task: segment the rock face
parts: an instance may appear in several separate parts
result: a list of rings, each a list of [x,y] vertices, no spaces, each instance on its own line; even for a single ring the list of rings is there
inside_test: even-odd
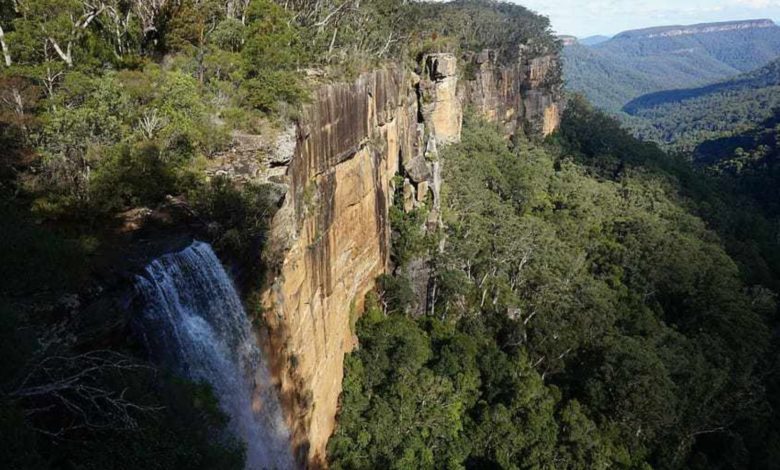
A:
[[[423,118],[429,129],[430,134],[438,144],[446,144],[460,142],[463,112],[460,100],[457,95],[458,79],[457,61],[455,56],[451,54],[430,54],[423,61],[423,77],[419,84],[421,107]]]
[[[392,67],[361,75],[354,83],[323,86],[315,93],[297,125],[294,154],[286,167],[286,176],[279,182],[289,188],[281,208],[274,218],[266,256],[275,273],[272,283],[263,294],[264,317],[268,332],[268,351],[274,375],[277,379],[299,462],[312,467],[325,466],[325,447],[334,427],[343,374],[344,355],[355,346],[354,324],[366,293],[373,288],[376,277],[388,271],[390,235],[388,212],[396,191],[401,193],[407,210],[429,203],[433,213],[437,212],[441,183],[441,163],[435,160],[438,146],[460,141],[463,102],[473,105],[488,118],[504,123],[509,135],[520,130],[550,132],[558,125],[558,94],[540,89],[553,71],[555,59],[525,60],[513,67],[499,67],[489,51],[474,59],[480,68],[472,81],[459,81],[458,60],[451,54],[435,54],[425,57],[418,73]],[[438,215],[428,220],[429,227],[438,224]],[[397,188],[394,177],[397,173],[404,177]],[[273,165],[284,164],[280,157]]]
[[[531,58],[525,48],[521,46],[518,62],[510,66],[499,65],[495,51],[487,50],[469,57],[468,70],[473,74],[461,90],[462,101],[467,105],[472,107],[488,119],[502,124],[507,135],[512,135],[522,129],[531,134],[541,134],[545,136],[553,132],[559,126],[561,110],[559,104],[561,100],[560,67],[558,55],[547,55]]]
[[[343,373],[343,356],[355,345],[354,333],[351,329],[366,292],[373,287],[375,278],[387,270],[389,237],[388,209],[392,198],[391,179],[398,171],[402,160],[417,152],[417,101],[409,74],[396,69],[385,69],[362,75],[355,83],[325,86],[314,95],[312,105],[305,109],[298,129],[297,146],[288,170],[289,192],[284,204],[274,221],[272,244],[282,257],[279,273],[265,300],[275,371],[279,379],[300,459],[315,465],[324,460],[325,446],[334,426]]]

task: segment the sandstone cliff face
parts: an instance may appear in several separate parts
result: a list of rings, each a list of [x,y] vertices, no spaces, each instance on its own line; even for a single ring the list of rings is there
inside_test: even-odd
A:
[[[323,86],[314,94],[312,104],[306,107],[297,127],[295,150],[282,182],[289,187],[282,207],[274,218],[268,256],[278,260],[275,279],[263,296],[271,362],[281,390],[299,461],[312,466],[324,465],[326,443],[334,428],[343,374],[344,355],[356,345],[353,327],[366,293],[373,288],[375,278],[389,269],[390,228],[387,215],[395,190],[402,191],[411,208],[427,202],[436,214],[441,177],[440,164],[436,161],[437,147],[460,141],[464,102],[473,105],[488,118],[505,123],[509,135],[537,120],[540,132],[551,132],[558,124],[557,94],[541,89],[554,60],[525,60],[513,67],[499,67],[488,51],[478,57],[479,71],[472,81],[462,81],[456,58],[448,54],[435,54],[424,58],[419,75],[399,68],[388,68],[361,75],[354,83]],[[405,177],[402,188],[394,188],[393,177],[398,173]],[[439,220],[437,214],[428,222],[434,224]]]
[[[561,95],[559,58],[555,55],[548,55],[530,58],[525,49],[521,47],[518,62],[509,66],[499,65],[494,51],[486,50],[469,58],[468,69],[473,75],[465,84],[460,93],[463,103],[473,108],[488,119],[503,124],[507,135],[512,135],[522,129],[530,134],[550,135],[560,124],[560,107]]]
[[[457,95],[458,77],[457,58],[451,54],[430,54],[423,60],[423,78],[419,84],[419,92],[424,123],[428,126],[430,135],[434,136],[436,144],[448,144],[460,141],[463,114],[460,99]]]
[[[344,355],[356,342],[351,328],[365,293],[373,287],[374,279],[387,269],[389,239],[388,208],[392,198],[391,178],[399,171],[400,159],[417,152],[417,99],[412,87],[410,75],[393,68],[362,75],[355,83],[325,86],[314,95],[312,105],[305,110],[298,129],[296,151],[288,169],[289,189],[284,205],[274,221],[274,244],[284,254],[279,274],[265,300],[274,362],[301,459],[315,462],[323,458],[325,446],[333,428],[343,372]]]

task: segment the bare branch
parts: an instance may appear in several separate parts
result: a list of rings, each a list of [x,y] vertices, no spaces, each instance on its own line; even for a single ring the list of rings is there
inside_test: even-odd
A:
[[[53,410],[59,410],[64,417],[59,423],[33,427],[39,432],[54,437],[60,437],[77,429],[96,430],[128,430],[137,428],[137,415],[158,411],[162,408],[136,403],[126,397],[127,388],[118,391],[109,386],[112,378],[125,376],[131,372],[156,370],[151,366],[137,362],[131,357],[109,350],[98,350],[80,354],[47,356],[39,360],[9,395],[21,402],[27,416],[32,420],[37,416],[51,416]]]

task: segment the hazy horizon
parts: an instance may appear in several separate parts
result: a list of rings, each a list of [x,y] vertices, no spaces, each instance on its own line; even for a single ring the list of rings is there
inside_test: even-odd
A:
[[[640,2],[633,0],[594,0],[587,2],[580,2],[573,0],[510,0],[533,10],[550,18],[554,31],[558,34],[572,35],[581,38],[597,35],[612,36],[623,31],[657,26],[743,20],[766,18],[772,19],[776,24],[780,18],[780,0],[692,0],[684,2],[677,0],[651,0]]]

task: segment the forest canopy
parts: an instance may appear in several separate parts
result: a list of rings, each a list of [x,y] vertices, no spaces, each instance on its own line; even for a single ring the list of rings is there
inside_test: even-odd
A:
[[[705,219],[711,193],[700,189],[685,195],[678,184],[687,173],[655,147],[635,141],[613,121],[575,100],[568,110],[557,138],[545,145],[519,138],[511,148],[496,127],[473,117],[464,126],[463,142],[443,150],[445,249],[428,251],[437,294],[420,317],[412,296],[402,294],[412,281],[399,265],[391,282],[387,279],[357,327],[362,346],[348,358],[338,429],[328,445],[333,468],[488,468],[764,468],[775,460],[779,447],[773,433],[776,375],[774,347],[770,341],[776,311],[775,292],[753,281],[729,253],[730,243]]]

